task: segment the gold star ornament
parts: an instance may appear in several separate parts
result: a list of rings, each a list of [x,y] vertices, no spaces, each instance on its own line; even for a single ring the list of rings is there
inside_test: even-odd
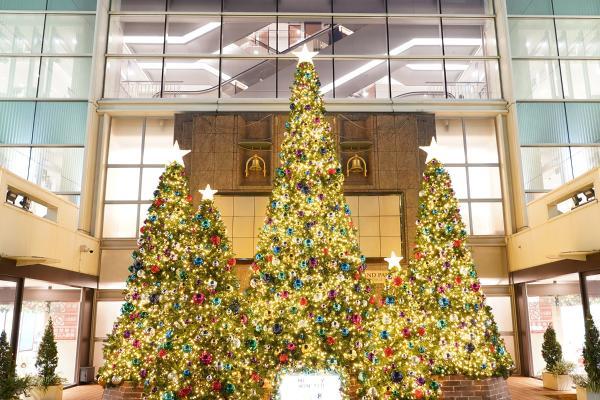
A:
[[[313,63],[312,57],[313,58],[319,52],[313,52],[309,51],[305,43],[300,51],[297,51],[291,53],[296,56],[298,59],[298,65],[302,63],[303,62]]]
[[[218,192],[218,190],[215,190],[210,187],[210,184],[207,184],[206,188],[203,190],[199,190],[202,196],[202,200],[214,200],[214,194]]]

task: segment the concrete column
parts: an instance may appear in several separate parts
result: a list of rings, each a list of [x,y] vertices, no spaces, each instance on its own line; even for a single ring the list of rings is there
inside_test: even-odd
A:
[[[510,217],[512,228],[507,234],[517,232],[527,227],[528,223],[522,174],[522,168],[518,127],[516,115],[516,101],[514,95],[508,20],[505,0],[500,0],[495,3],[497,36],[500,59],[500,68],[503,94],[508,103],[507,107],[508,113],[505,120],[502,116],[497,118],[497,126],[501,150],[505,154],[503,161],[507,179],[505,183],[506,193],[509,199],[511,212]]]

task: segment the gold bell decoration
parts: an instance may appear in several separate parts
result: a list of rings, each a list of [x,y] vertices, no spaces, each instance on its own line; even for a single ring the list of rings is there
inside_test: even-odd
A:
[[[363,174],[366,178],[367,174],[367,167],[365,159],[356,154],[349,158],[347,162],[347,177],[350,173],[354,173]]]
[[[266,176],[266,164],[264,159],[259,156],[255,153],[246,161],[245,172],[245,176],[248,177],[252,173],[258,173],[262,172],[263,176]]]

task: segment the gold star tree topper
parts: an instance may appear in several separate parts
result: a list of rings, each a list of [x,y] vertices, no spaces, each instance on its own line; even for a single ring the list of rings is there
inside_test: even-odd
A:
[[[429,146],[420,146],[419,148],[427,153],[427,157],[426,162],[428,162],[434,159],[441,161],[441,157],[443,154],[443,147],[439,146],[435,138],[436,137],[432,137],[431,142]]]
[[[400,263],[403,258],[402,256],[397,256],[395,252],[393,251],[392,250],[390,257],[388,257],[384,259],[388,264],[388,269],[396,268],[400,268]]]
[[[199,190],[202,196],[202,200],[214,200],[214,194],[218,192],[218,190],[215,190],[210,187],[210,184],[207,184],[206,188],[203,190]]]
[[[312,58],[317,54],[319,53],[317,52],[313,52],[309,51],[305,43],[300,51],[297,51],[291,53],[297,57],[298,57],[298,64],[300,64],[303,62],[308,62],[312,64],[313,62]]]

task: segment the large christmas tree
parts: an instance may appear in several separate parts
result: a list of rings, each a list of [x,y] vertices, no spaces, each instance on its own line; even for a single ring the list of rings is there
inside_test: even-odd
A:
[[[367,357],[365,345],[369,334],[365,329],[365,319],[370,318],[372,289],[364,276],[365,258],[361,256],[347,205],[342,191],[344,178],[337,155],[337,147],[329,124],[325,121],[323,101],[319,93],[320,82],[309,54],[301,54],[292,90],[289,119],[285,126],[284,138],[280,154],[281,164],[276,170],[276,176],[264,226],[260,233],[251,281],[250,298],[256,339],[248,341],[251,347],[260,346],[256,355],[258,365],[277,391],[278,385],[277,378],[287,372],[334,372],[341,376],[344,396],[349,396],[351,382],[356,382],[359,393],[365,390],[364,382],[368,374],[372,361]]]
[[[173,162],[167,166],[161,177],[146,219],[140,230],[141,234],[138,243],[138,249],[132,253],[133,262],[129,269],[125,292],[125,301],[121,308],[121,313],[116,322],[104,348],[104,364],[99,371],[99,381],[104,384],[117,385],[125,381],[144,383],[152,369],[155,359],[173,348],[169,344],[162,343],[160,336],[164,337],[171,324],[181,322],[172,317],[178,316],[177,310],[187,305],[181,303],[179,293],[181,278],[186,272],[186,264],[191,259],[193,206],[183,165],[178,162]],[[165,348],[157,349],[160,342]]]
[[[431,376],[431,368],[433,361],[429,354],[432,347],[431,336],[425,326],[417,324],[412,317],[409,300],[414,294],[414,284],[408,277],[407,270],[399,265],[401,258],[393,254],[385,260],[389,263],[389,272],[386,278],[381,300],[382,306],[373,322],[371,344],[377,362],[369,381],[369,385],[381,398],[402,399],[435,399],[439,397],[439,385]]]
[[[414,293],[409,298],[411,302],[411,313],[417,326],[423,326],[433,338],[429,353],[435,361],[434,372],[441,375],[460,374],[475,378],[508,375],[513,366],[513,362],[500,336],[490,308],[485,303],[485,299],[470,251],[466,245],[467,232],[460,215],[458,202],[453,191],[450,176],[436,157],[440,150],[434,140],[426,149],[428,157],[420,190],[415,250],[410,265],[409,279],[413,281]]]

